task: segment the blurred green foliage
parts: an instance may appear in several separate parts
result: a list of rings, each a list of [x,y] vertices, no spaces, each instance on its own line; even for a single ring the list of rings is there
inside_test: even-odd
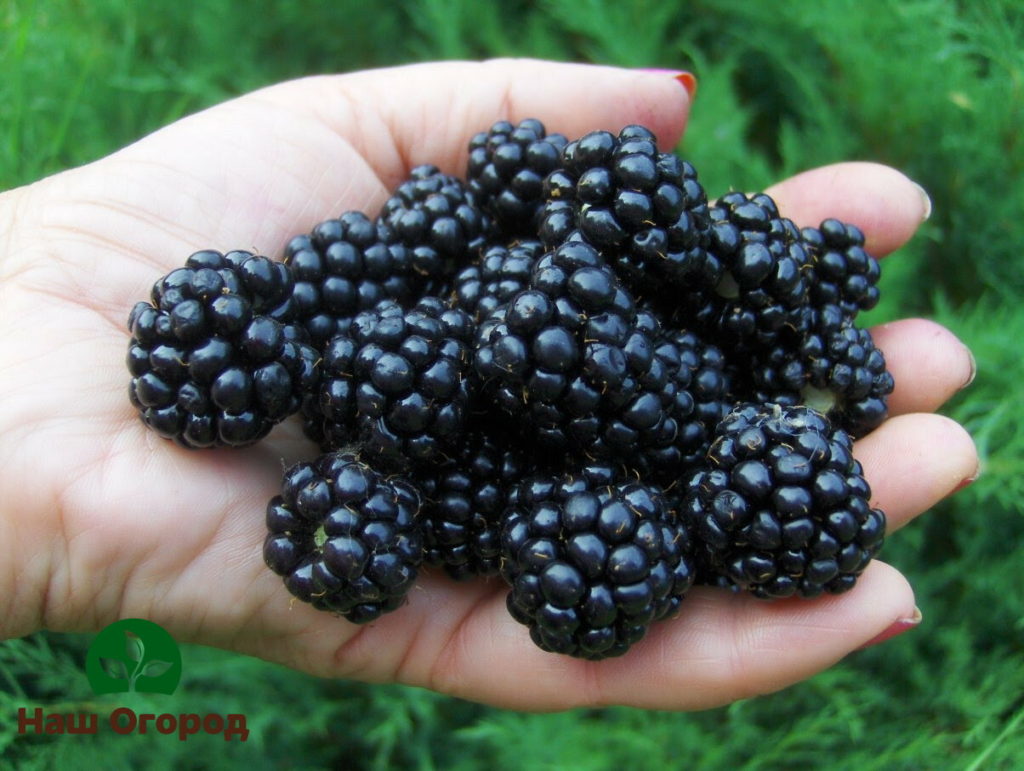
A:
[[[200,735],[182,743],[164,736],[18,737],[14,717],[19,707],[59,711],[105,710],[89,693],[82,666],[89,636],[40,634],[0,644],[0,747],[5,762],[23,768],[90,767],[414,768],[735,769],[1009,769],[1024,766],[1024,546],[1024,427],[1024,364],[1015,344],[1023,338],[1024,226],[1024,6],[1016,0],[830,0],[818,3],[752,3],[741,0],[514,0],[500,4],[460,0],[418,0],[396,4],[208,0],[186,6],[170,0],[0,0],[0,190],[97,158],[178,117],[271,82],[316,72],[342,71],[431,59],[524,56],[694,70],[701,84],[681,153],[695,162],[710,193],[763,188],[784,175],[828,162],[865,158],[899,167],[930,191],[935,213],[915,239],[885,264],[884,303],[870,315],[874,322],[919,313],[944,323],[973,348],[979,368],[978,380],[943,410],[969,427],[983,455],[983,476],[892,540],[884,556],[911,578],[926,619],[921,629],[883,646],[856,653],[830,670],[786,691],[691,715],[620,708],[533,715],[484,707],[416,689],[319,680],[223,651],[183,646],[185,680],[175,694],[138,711],[246,713],[252,736],[245,744]]]

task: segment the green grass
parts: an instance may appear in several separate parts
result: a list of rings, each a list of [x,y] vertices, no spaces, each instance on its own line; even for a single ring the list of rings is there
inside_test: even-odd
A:
[[[1024,333],[1018,302],[1024,288],[1024,184],[1024,12],[1015,0],[836,0],[820,3],[751,3],[738,0],[596,0],[489,3],[431,0],[391,4],[206,0],[182,9],[168,0],[134,3],[111,0],[6,0],[0,7],[0,189],[95,159],[184,114],[267,83],[312,72],[348,70],[428,59],[514,55],[694,69],[701,82],[683,154],[694,161],[710,191],[760,188],[788,173],[841,159],[869,159],[898,166],[927,188],[936,206],[932,219],[886,268],[883,305],[871,315],[877,321],[915,313],[936,318],[972,346],[979,365],[978,380],[943,410],[969,426],[983,457],[983,477],[891,540],[884,557],[909,575],[926,618],[921,628],[883,646],[854,654],[836,667],[786,691],[691,715],[617,708],[536,716],[484,707],[410,688],[318,680],[244,657],[195,646],[184,647],[186,681],[160,712],[245,712],[252,734],[245,745],[205,736],[172,743],[164,737],[17,737],[10,722],[20,706],[73,711],[94,703],[81,667],[90,637],[42,633],[0,644],[0,746],[7,761],[32,769],[105,762],[113,767],[225,767],[478,768],[913,769],[1009,769],[1024,766],[1024,605],[1020,584],[1024,554],[1024,423],[1024,368],[1016,346]]]

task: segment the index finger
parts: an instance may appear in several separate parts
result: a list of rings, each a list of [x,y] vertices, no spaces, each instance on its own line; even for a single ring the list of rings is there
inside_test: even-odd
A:
[[[538,118],[550,132],[561,132],[571,138],[599,127],[617,131],[631,122],[649,126],[665,149],[675,145],[683,131],[690,107],[689,93],[672,74],[590,65],[507,59],[482,62],[429,63],[336,75],[314,76],[269,86],[179,120],[103,160],[45,181],[37,190],[46,193],[45,213],[55,233],[73,232],[84,219],[105,233],[117,233],[132,254],[155,255],[159,265],[169,267],[197,248],[250,248],[274,254],[292,237],[348,209],[375,215],[389,194],[417,164],[432,163],[448,173],[464,175],[470,137],[501,119]],[[23,232],[36,232],[39,226],[26,222]]]
[[[663,148],[673,148],[682,134],[690,108],[689,92],[673,73],[527,59],[497,59],[481,62],[442,62],[366,71],[348,75],[313,78],[272,87],[260,95],[300,113],[312,111],[358,148],[389,187],[400,182],[410,167],[429,162],[452,174],[464,172],[469,137],[501,120],[541,119],[549,132],[561,132],[571,139],[598,128],[616,132],[630,123],[642,123],[654,132]]]

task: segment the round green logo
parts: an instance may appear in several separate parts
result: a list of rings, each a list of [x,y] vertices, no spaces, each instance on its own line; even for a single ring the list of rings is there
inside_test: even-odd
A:
[[[124,619],[111,624],[100,632],[90,646],[86,660],[86,675],[95,693],[139,692],[172,694],[177,687],[181,677],[181,658],[179,649],[173,638],[158,624],[144,619]]]

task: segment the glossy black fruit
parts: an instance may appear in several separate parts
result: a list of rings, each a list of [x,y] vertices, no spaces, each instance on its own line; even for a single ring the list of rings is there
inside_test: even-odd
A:
[[[533,269],[545,250],[542,244],[534,238],[514,242],[508,246],[497,244],[485,248],[477,261],[461,270],[453,279],[455,306],[465,311],[479,322],[491,315],[520,292],[528,288]]]
[[[426,544],[426,561],[430,564],[442,566],[449,575],[458,580],[498,574],[500,564],[500,528],[512,490],[533,466],[534,459],[525,445],[515,440],[511,433],[494,426],[489,421],[475,422],[458,448],[439,462],[419,467],[410,478],[420,491],[423,503],[421,512]]]
[[[783,335],[775,346],[753,353],[750,371],[754,397],[761,401],[810,406],[825,414],[836,425],[858,439],[878,427],[888,416],[888,398],[894,388],[894,380],[887,367],[884,355],[876,346],[869,330],[858,327],[849,314],[834,304],[811,311],[807,330],[801,334]]]
[[[865,237],[862,231],[853,225],[831,217],[821,222],[818,228],[803,228],[802,238],[810,254],[810,273],[809,280],[811,304],[818,309],[827,305],[837,305],[852,318],[861,310],[869,310],[879,303],[880,292],[877,285],[881,275],[881,270],[879,261],[864,249]]]
[[[833,428],[827,419],[811,408],[753,404],[739,406],[722,421],[703,467],[684,480],[681,513],[691,527],[698,543],[697,556],[703,582],[738,586],[760,597],[811,596],[848,591],[883,543],[886,521],[883,512],[870,506],[871,491],[852,452],[852,441],[846,432]]]
[[[326,220],[316,225],[310,233],[294,237],[285,248],[284,261],[291,269],[294,279],[293,297],[297,312],[297,321],[308,331],[312,344],[321,349],[333,335],[344,330],[358,312],[372,308],[383,299],[392,299],[405,306],[410,305],[418,290],[418,275],[412,270],[412,250],[397,240],[388,241],[384,232],[363,213],[350,211],[335,219]]]
[[[534,238],[537,231],[537,215],[543,199],[543,184],[545,177],[559,165],[561,153],[568,141],[562,134],[547,134],[544,125],[536,119],[526,119],[515,125],[508,121],[498,121],[485,132],[479,132],[470,140],[467,179],[469,188],[484,211],[492,217],[501,240],[519,237]]]
[[[296,310],[292,295],[293,281],[288,266],[249,252],[204,250],[190,255],[184,267],[172,271],[154,283],[149,302],[138,302],[131,311],[128,323],[131,335],[126,362],[130,373],[129,396],[146,426],[188,448],[249,445],[264,437],[275,424],[299,410],[304,398],[318,382],[318,357],[301,328],[295,326]]]
[[[503,574],[512,587],[506,603],[514,618],[529,627],[532,640],[544,650],[595,660],[623,654],[646,634],[651,624],[675,612],[694,578],[689,531],[680,525],[660,489],[637,481],[625,481],[609,466],[590,466],[565,475],[539,475],[526,479],[516,490],[502,530]]]
[[[390,243],[398,242],[410,249],[412,269],[420,276],[424,291],[434,292],[464,266],[475,259],[486,240],[489,224],[474,195],[461,179],[441,172],[436,166],[427,164],[415,167],[407,180],[401,183],[383,206],[378,221],[383,239]]]
[[[312,462],[297,463],[285,473],[280,493],[269,502],[266,513],[267,534],[263,551],[266,564],[282,578],[291,594],[319,609],[337,613],[356,623],[366,623],[401,606],[415,580],[424,555],[423,533],[417,518],[419,499],[417,491],[403,479],[382,474],[350,453],[329,453]]]
[[[520,422],[526,434],[543,447],[583,457],[630,460],[646,446],[665,446],[677,431],[672,416],[676,394],[674,377],[664,360],[655,355],[655,342],[661,331],[656,316],[637,307],[632,297],[595,248],[582,241],[570,241],[544,255],[536,264],[527,289],[519,293],[480,324],[476,341],[475,368],[482,385],[482,403]]]
[[[672,293],[673,287],[687,286],[696,281],[712,283],[721,271],[705,250],[709,224],[707,198],[693,166],[671,154],[658,151],[655,135],[642,126],[630,125],[616,135],[606,131],[594,131],[570,143],[563,149],[560,167],[547,176],[544,186],[545,202],[540,214],[538,233],[548,247],[563,243],[574,233],[596,247],[632,289],[642,295]]]
[[[322,366],[323,375],[317,397],[317,414],[322,417],[321,432],[325,449],[340,449],[355,442],[367,456],[392,469],[403,470],[420,463],[431,462],[460,447],[475,389],[475,381],[467,375],[471,365],[469,344],[476,326],[463,311],[451,308],[439,298],[427,296],[406,312],[394,301],[384,301],[373,310],[361,312],[353,320],[347,332],[333,337],[324,348]]]

